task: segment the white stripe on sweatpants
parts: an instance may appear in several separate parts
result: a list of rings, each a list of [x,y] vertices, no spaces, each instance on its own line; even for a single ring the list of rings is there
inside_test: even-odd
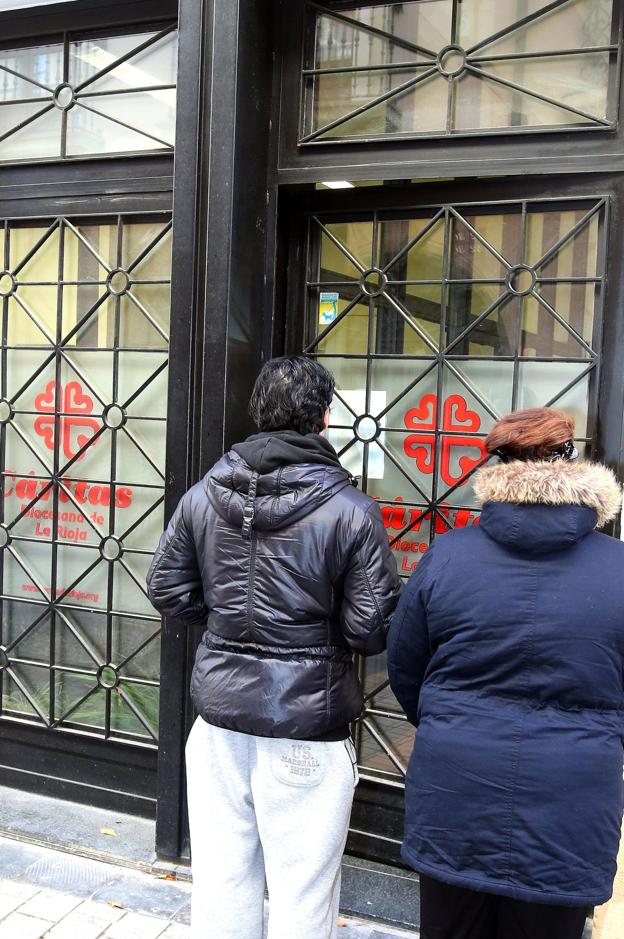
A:
[[[326,742],[260,738],[215,727],[198,718],[187,741],[186,756],[193,881],[192,908],[192,939],[262,939],[265,878],[269,895],[268,939],[335,939],[337,932],[341,858],[344,849],[357,772],[354,766],[355,753],[351,741]]]

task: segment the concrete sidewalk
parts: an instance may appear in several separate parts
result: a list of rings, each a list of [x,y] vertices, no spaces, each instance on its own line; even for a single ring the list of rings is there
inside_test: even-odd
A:
[[[0,836],[0,939],[190,939],[190,886],[188,882],[170,879],[171,875],[158,876]],[[415,939],[419,933],[401,931],[352,919],[341,919],[340,939]]]

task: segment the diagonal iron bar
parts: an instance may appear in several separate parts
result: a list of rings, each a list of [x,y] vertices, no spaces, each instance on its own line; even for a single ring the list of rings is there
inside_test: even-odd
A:
[[[587,342],[582,337],[554,308],[536,289],[533,289],[530,295],[540,303],[547,311],[562,327],[566,331],[587,351],[591,358],[597,358],[597,354]]]
[[[68,218],[63,218],[64,225],[74,233],[74,234],[106,271],[107,273],[111,274],[111,268],[100,255],[92,244],[88,240],[72,223]]]
[[[141,52],[160,41],[164,37],[177,29],[177,25],[173,24],[166,27],[110,63],[89,77],[84,81],[74,87],[74,92],[77,93],[103,77]]]
[[[91,113],[105,120],[112,122],[129,130],[156,142],[169,149],[173,150],[173,144],[148,132],[110,115],[84,103],[84,101],[77,99],[76,106]]]
[[[158,735],[156,730],[141,711],[123,689],[121,686],[117,686],[116,691],[120,697],[147,731],[154,741],[158,742]]]
[[[304,354],[309,353],[322,342],[325,338],[347,315],[362,299],[365,296],[361,290],[356,295],[347,305],[336,318],[333,322],[328,325],[304,350]]]
[[[487,37],[467,50],[467,54],[471,55],[479,49],[491,44],[500,39],[528,25],[534,21],[544,16],[558,8],[567,4],[570,0],[554,0],[541,9],[518,20]]]
[[[44,325],[36,315],[22,299],[16,291],[12,296],[15,301],[22,309],[33,323],[44,336],[50,345],[54,345],[54,339],[47,331]]]
[[[605,204],[605,200],[601,199],[567,232],[532,266],[535,271],[542,267],[546,264],[565,246],[567,242],[574,239],[586,225],[590,222],[594,215],[602,209]]]
[[[438,354],[438,349],[428,335],[418,324],[409,312],[403,308],[402,304],[389,293],[385,291],[380,295],[389,302],[413,331],[417,333],[422,340],[429,348],[434,353]]]
[[[312,2],[308,4],[309,7],[316,10],[326,16],[345,23],[353,28],[360,29],[365,32],[378,36],[385,39],[406,50],[420,53],[433,59],[437,56],[436,52],[432,50],[389,32],[380,28],[345,15],[335,10],[325,7],[319,3]]]
[[[52,726],[59,726],[95,693],[101,690],[97,684],[94,684],[87,692],[69,707],[64,713],[54,720]]]
[[[545,407],[551,407],[573,388],[591,373],[597,367],[597,362],[594,361],[578,376],[570,381],[568,384],[546,403]]]
[[[445,354],[449,354],[453,348],[463,341],[467,337],[505,301],[512,297],[509,291],[505,290],[501,295],[486,308],[487,309],[477,316],[473,323],[469,324],[444,350]]]
[[[336,127],[354,118],[391,98],[409,91],[415,86],[428,79],[439,74],[437,66],[429,69],[420,75],[412,78],[403,83],[372,99],[368,102],[316,130],[311,133],[304,136],[300,139],[300,143],[305,143],[315,139]]]
[[[313,220],[321,230],[334,244],[340,251],[360,272],[360,274],[365,274],[366,268],[348,249],[319,219],[318,217],[314,216]]]
[[[169,343],[169,337],[165,331],[160,326],[154,317],[149,312],[144,305],[133,293],[129,288],[125,294],[135,305],[143,315],[164,340],[165,342]]]
[[[449,206],[450,211],[456,220],[460,221],[482,245],[505,267],[510,271],[513,266],[501,253],[497,251],[495,247],[487,241],[471,223],[457,211],[456,207]]]
[[[18,676],[12,667],[7,667],[6,672],[17,686],[35,712],[46,726],[50,727],[50,721],[40,708],[35,699],[31,695],[28,689]]]
[[[21,271],[43,245],[47,240],[60,225],[60,219],[56,218],[49,226],[47,229],[27,252],[22,259],[12,271],[13,275],[18,275]],[[57,282],[55,280],[54,285],[56,286]]]
[[[172,219],[170,219],[164,226],[160,232],[156,235],[131,263],[126,269],[127,273],[131,273],[151,252],[168,233],[172,228]],[[162,281],[162,283],[170,283],[170,279]]]
[[[496,83],[541,101],[555,107],[604,126],[611,126],[611,122],[607,120],[569,105],[517,83],[493,74],[484,69],[467,64],[466,69],[479,77]]]
[[[132,652],[116,665],[119,672],[123,667],[124,668],[153,641],[161,635],[162,629],[159,627],[148,637]]]
[[[404,777],[407,772],[407,767],[398,754],[392,742],[377,726],[375,721],[365,717],[361,720],[363,725],[378,745],[385,753],[388,758]]]
[[[436,214],[431,218],[423,229],[412,239],[405,245],[400,250],[382,270],[385,275],[390,269],[421,240],[428,234],[440,219],[444,217],[444,208],[440,208]]]
[[[164,502],[164,494],[162,494],[135,522],[119,536],[119,540],[123,542],[123,541],[148,519],[151,514]]]

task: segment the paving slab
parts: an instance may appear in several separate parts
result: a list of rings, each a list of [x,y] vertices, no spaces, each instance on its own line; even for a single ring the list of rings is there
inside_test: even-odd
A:
[[[0,836],[0,939],[189,939],[191,884],[101,861],[10,839]],[[339,939],[415,939],[419,933],[386,928],[372,922],[345,917],[340,922]]]
[[[33,917],[27,916],[18,912],[14,912],[0,922],[0,939],[42,939],[55,924],[52,922]]]

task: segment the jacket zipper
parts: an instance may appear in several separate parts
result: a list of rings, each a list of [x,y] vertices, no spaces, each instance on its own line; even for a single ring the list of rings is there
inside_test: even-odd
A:
[[[253,605],[255,574],[255,568],[257,548],[257,537],[255,531],[250,531],[250,546],[249,569],[248,584],[247,607],[247,632],[251,636],[253,625]]]

